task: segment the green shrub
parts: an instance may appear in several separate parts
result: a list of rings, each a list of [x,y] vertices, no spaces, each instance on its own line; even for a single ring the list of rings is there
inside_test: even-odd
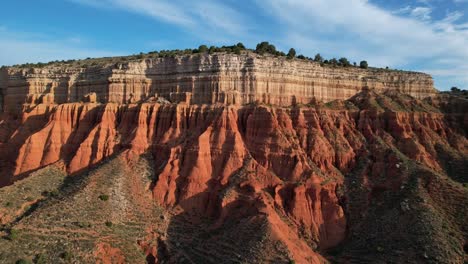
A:
[[[276,54],[277,52],[276,47],[268,42],[265,41],[258,44],[257,44],[255,52],[262,55],[266,53],[272,54]]]
[[[349,62],[347,58],[343,57],[339,59],[339,64],[344,67],[348,67],[351,66],[351,63]]]
[[[47,264],[47,260],[45,255],[43,254],[39,254],[35,256],[34,263],[37,264]]]
[[[233,52],[238,55],[242,54],[241,53],[241,48],[237,46],[233,48]]]
[[[200,45],[198,49],[199,54],[200,53],[204,53],[208,52],[208,47],[205,45]]]
[[[19,235],[19,231],[15,229],[11,229],[8,234],[7,238],[12,241],[17,239]]]
[[[314,60],[316,62],[321,62],[319,63],[323,62],[324,59],[323,58],[320,54],[321,53],[319,53],[315,55]]]
[[[208,50],[209,54],[212,54],[217,51],[215,50],[218,49],[214,46],[210,46],[209,51]]]
[[[450,91],[451,89],[451,93],[452,92],[456,93],[461,92],[461,91],[462,90],[457,87],[451,87]]]
[[[99,197],[99,198],[101,201],[105,201],[109,200],[109,195],[103,194],[102,193]]]
[[[71,262],[71,261],[73,257],[72,253],[67,251],[64,252],[59,256],[67,262]]]
[[[367,69],[368,67],[368,62],[366,61],[361,61],[360,64],[360,68]]]
[[[246,48],[243,43],[239,42],[236,46],[242,50],[245,50]]]
[[[291,48],[288,53],[287,56],[289,59],[295,58],[296,56],[296,50],[293,48]]]
[[[105,224],[107,227],[112,227],[113,225],[114,224],[110,221],[106,221]]]

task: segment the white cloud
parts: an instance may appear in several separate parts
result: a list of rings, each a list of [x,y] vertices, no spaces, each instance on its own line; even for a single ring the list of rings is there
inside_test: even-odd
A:
[[[468,60],[468,32],[465,25],[459,25],[454,23],[461,17],[462,13],[451,13],[441,21],[433,21],[429,19],[430,10],[424,9],[407,8],[403,11],[410,12],[409,16],[402,16],[380,8],[366,0],[279,0],[263,1],[257,0],[258,5],[265,9],[270,10],[275,17],[285,23],[283,41],[299,47],[300,52],[311,54],[326,49],[328,54],[352,56],[351,60],[368,59],[371,65],[397,67],[411,66],[417,63],[421,68],[428,64],[433,68],[445,69],[446,65],[438,65],[437,60],[444,58],[450,58],[457,62],[450,66],[457,73],[464,72],[460,65],[465,65]],[[441,76],[447,71],[432,71]]]
[[[394,14],[407,14],[411,12],[412,8],[411,6],[405,6],[397,10],[392,12]]]
[[[417,19],[424,20],[430,20],[431,18],[432,9],[428,7],[417,7],[412,10],[411,11],[411,16],[412,16]]]
[[[174,0],[103,0],[99,2],[88,0],[69,0],[69,1],[98,8],[115,8],[147,16],[157,20],[177,25],[186,28],[190,31],[195,31],[203,34],[208,33],[214,33],[209,30],[217,30],[229,35],[238,36],[245,34],[246,25],[248,25],[248,19],[241,13],[227,5],[215,0],[196,1]]]
[[[426,21],[431,19],[432,8],[430,7],[425,7],[419,6],[417,7],[405,6],[393,12],[392,13],[392,14],[399,15],[408,15],[419,20]]]
[[[468,81],[465,76],[468,57],[468,23],[461,22],[464,15],[461,11],[449,12],[444,19],[436,20],[431,16],[436,7],[433,0],[419,0],[419,6],[407,6],[395,11],[382,9],[368,0],[256,0],[248,3],[251,14],[234,8],[233,1],[219,1],[215,0],[195,1],[173,0],[67,0],[72,2],[96,8],[113,9],[129,12],[179,26],[195,36],[199,40],[219,43],[243,41],[248,43],[265,39],[277,44],[281,47],[296,47],[299,52],[311,56],[319,51],[327,57],[347,56],[351,61],[368,60],[373,66],[415,69],[415,64],[420,69],[427,69],[440,78],[452,78],[461,82],[468,88]],[[69,47],[62,42],[50,43],[35,41],[21,41],[17,47],[23,47],[25,58],[35,58],[42,54],[50,54],[50,57],[59,57],[57,50],[62,50],[65,57],[71,57],[64,54],[74,54],[86,56],[95,56],[102,52]],[[255,17],[262,11],[273,25],[267,30],[275,32],[265,38],[257,34],[266,34],[264,27],[257,26]],[[13,41],[5,42],[0,34],[0,50]],[[81,41],[69,41],[74,46],[84,45]],[[9,54],[2,51],[0,61],[4,61],[3,54]],[[460,3],[467,0],[453,0]],[[10,45],[9,49],[13,50],[15,45]],[[38,49],[38,55],[31,52]]]

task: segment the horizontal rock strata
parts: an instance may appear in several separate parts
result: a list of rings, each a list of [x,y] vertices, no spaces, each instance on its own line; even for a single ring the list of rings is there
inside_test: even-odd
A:
[[[377,69],[362,69],[354,67],[333,67],[304,60],[291,60],[269,56],[262,56],[252,53],[245,53],[241,55],[226,54],[181,56],[173,58],[160,58],[85,68],[49,66],[45,68],[32,68],[28,69],[10,68],[2,69],[0,75],[0,87],[7,111],[19,113],[23,104],[53,103],[58,104],[83,101],[86,94],[95,93],[97,102],[126,104],[144,101],[154,98],[161,97],[172,102],[183,102],[191,104],[207,104],[220,103],[241,105],[256,102],[282,106],[288,106],[294,103],[310,103],[314,98],[326,102],[338,99],[347,99],[365,88],[381,91],[389,89],[409,94],[417,98],[423,98],[435,94],[432,78],[428,74]]]

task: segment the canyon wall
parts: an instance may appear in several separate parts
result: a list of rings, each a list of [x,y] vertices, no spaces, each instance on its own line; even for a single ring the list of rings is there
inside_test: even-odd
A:
[[[390,100],[383,95],[374,96],[361,93],[349,100],[354,106],[354,110],[325,108],[306,106],[285,108],[260,105],[239,106],[144,103],[140,104],[92,103],[69,103],[58,105],[40,104],[23,112],[19,121],[3,120],[0,124],[0,186],[12,183],[50,165],[60,164],[68,174],[77,175],[117,155],[128,157],[149,155],[156,176],[150,186],[154,201],[164,208],[183,208],[173,217],[182,219],[168,231],[177,243],[183,243],[188,248],[201,246],[190,239],[176,239],[191,234],[186,223],[197,223],[195,215],[211,216],[214,220],[210,227],[235,233],[241,230],[252,230],[253,223],[266,222],[272,239],[285,246],[291,257],[299,263],[325,263],[320,254],[344,241],[348,230],[364,217],[364,209],[380,202],[382,192],[397,192],[411,187],[408,171],[412,166],[409,159],[439,175],[447,169],[444,160],[456,161],[456,156],[465,157],[468,147],[466,136],[466,114],[446,115],[404,95],[400,95],[405,101]],[[392,111],[375,110],[375,101],[383,108],[394,107]],[[389,208],[399,208],[400,201],[390,200]],[[452,250],[446,259],[461,258]],[[360,169],[366,162],[370,164],[364,171]],[[203,250],[201,254],[207,256],[213,252]],[[214,236],[209,240],[216,244],[218,237]],[[353,188],[362,196],[354,197]],[[416,199],[411,198],[411,206],[415,205]],[[363,181],[358,189],[356,183]],[[353,198],[353,203],[345,202]],[[409,254],[413,250],[402,251]]]
[[[382,263],[390,259],[397,264],[406,258],[422,260],[435,256],[443,260],[461,261],[467,234],[464,228],[465,216],[458,213],[468,204],[465,187],[468,156],[468,119],[465,100],[437,95],[431,76],[425,74],[399,71],[322,66],[314,62],[246,53],[239,55],[226,54],[181,56],[173,58],[148,58],[140,61],[111,63],[83,68],[54,64],[41,68],[0,68],[0,187],[14,184],[40,170],[53,166],[74,178],[83,176],[117,158],[122,159],[122,167],[133,172],[132,161],[143,157],[149,161],[151,178],[142,174],[150,183],[143,185],[150,192],[148,199],[164,209],[168,216],[160,215],[159,219],[168,222],[167,230],[151,234],[169,244],[167,258],[180,255],[207,260],[228,256],[238,260],[252,256],[251,235],[262,235],[260,245],[273,244],[269,251],[257,250],[268,257],[279,255],[284,261],[270,263],[327,263],[326,257],[337,262]],[[438,227],[439,215],[451,215],[445,222],[454,226],[453,231]],[[413,222],[431,207],[439,210],[419,223]],[[434,234],[453,238],[448,245],[440,243]],[[338,246],[344,252],[334,258],[332,249]],[[198,238],[192,230],[206,230]],[[103,170],[103,178],[116,174]],[[132,188],[132,197],[143,191]],[[338,100],[329,104],[315,103],[316,99],[326,102]],[[102,186],[89,179],[89,186]],[[142,245],[139,237],[131,239]],[[393,254],[381,254],[386,249]]]
[[[242,105],[257,102],[281,106],[288,106],[294,103],[309,104],[314,98],[326,102],[338,99],[347,99],[365,88],[381,91],[388,89],[401,91],[420,99],[436,94],[432,78],[427,74],[370,68],[362,69],[355,67],[334,67],[305,60],[289,60],[283,57],[263,56],[248,52],[240,55],[226,54],[203,54],[163,58],[152,58],[130,62],[109,64],[102,66],[91,66],[87,68],[53,65],[42,68],[3,68],[0,77],[0,87],[6,103],[5,110],[11,113],[20,113],[23,104],[53,103],[58,104],[88,100],[83,97],[90,93],[95,93],[95,101],[102,103],[117,103],[124,104],[140,102],[160,97],[176,103],[183,102],[191,104],[211,104],[218,103]]]

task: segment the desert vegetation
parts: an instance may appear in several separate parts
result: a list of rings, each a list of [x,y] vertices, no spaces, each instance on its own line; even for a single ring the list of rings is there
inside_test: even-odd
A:
[[[345,57],[338,59],[334,58],[326,59],[318,52],[313,58],[297,53],[295,48],[290,48],[287,53],[277,49],[275,45],[265,41],[257,44],[255,49],[249,49],[242,42],[232,45],[225,45],[220,47],[216,46],[210,46],[203,44],[197,48],[193,49],[188,48],[184,49],[164,50],[144,52],[127,56],[108,57],[96,58],[75,59],[63,60],[57,60],[46,62],[29,63],[13,65],[12,67],[23,68],[41,68],[53,66],[61,66],[66,65],[87,68],[112,63],[122,63],[146,59],[167,58],[174,58],[178,56],[185,56],[201,54],[207,54],[226,53],[239,55],[243,53],[250,52],[262,55],[272,55],[278,57],[285,57],[289,59],[307,60],[308,61],[320,63],[321,66],[342,67],[359,67],[364,69],[368,68],[367,61],[363,61],[358,65],[356,62],[352,63]],[[3,66],[0,68],[5,68],[8,66]]]

